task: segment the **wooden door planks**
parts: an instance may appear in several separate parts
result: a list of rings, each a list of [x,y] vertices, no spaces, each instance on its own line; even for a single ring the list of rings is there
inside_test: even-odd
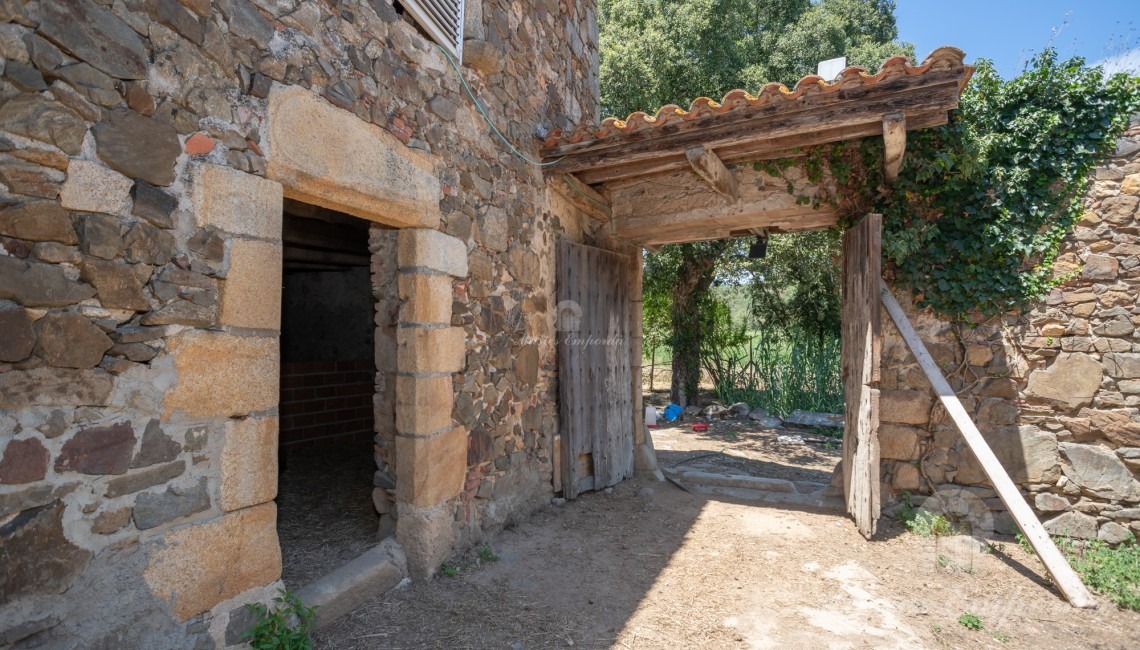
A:
[[[565,498],[572,499],[583,491],[611,486],[631,476],[633,471],[633,453],[632,382],[630,364],[630,312],[628,256],[563,240],[558,243],[558,273],[559,321],[558,342],[563,488]],[[563,317],[568,312],[580,316],[576,328]]]
[[[881,329],[879,303],[877,292],[881,269],[881,215],[869,214],[843,234],[842,355],[842,366],[846,413],[843,446],[844,493],[848,512],[852,515],[861,534],[869,539],[874,535],[880,514],[879,446],[878,441],[878,389],[881,342]]]

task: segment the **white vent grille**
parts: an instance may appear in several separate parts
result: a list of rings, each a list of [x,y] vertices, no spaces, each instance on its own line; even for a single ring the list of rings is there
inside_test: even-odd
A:
[[[459,61],[462,53],[464,14],[465,0],[401,0],[401,3],[409,14],[442,46]]]

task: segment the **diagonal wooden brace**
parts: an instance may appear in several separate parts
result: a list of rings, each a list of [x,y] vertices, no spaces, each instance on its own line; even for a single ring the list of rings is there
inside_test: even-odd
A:
[[[880,279],[880,289],[882,301],[910,349],[915,356],[946,410],[984,470],[991,483],[1018,526],[1044,564],[1051,577],[1071,604],[1079,608],[1095,608],[1096,603],[1087,589],[1045,530],[981,434],[935,362],[886,284]]]

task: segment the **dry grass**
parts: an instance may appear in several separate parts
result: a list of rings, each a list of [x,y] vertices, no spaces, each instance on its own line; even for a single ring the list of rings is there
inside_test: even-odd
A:
[[[286,466],[279,476],[278,511],[278,530],[283,556],[283,579],[289,588],[296,589],[353,559],[377,543],[378,518],[371,500],[372,478],[375,468],[370,446],[357,443],[303,448],[288,451]]]

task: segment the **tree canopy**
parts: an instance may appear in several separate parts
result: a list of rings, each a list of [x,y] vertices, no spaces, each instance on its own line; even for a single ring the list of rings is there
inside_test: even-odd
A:
[[[699,96],[718,98],[735,87],[756,91],[765,83],[775,81],[790,85],[804,75],[814,72],[819,61],[846,55],[849,64],[875,68],[887,58],[901,53],[913,57],[913,45],[898,41],[893,0],[640,0],[599,0],[602,112],[622,117],[636,110],[651,111],[670,103],[686,106]]]
[[[888,57],[899,54],[913,56],[913,45],[898,41],[892,0],[599,0],[602,113],[623,117],[639,109],[650,113],[667,104],[687,105],[700,96],[719,98],[736,87],[756,92],[766,82],[777,81],[790,85],[815,70],[819,61],[846,55],[849,64],[875,69]],[[706,242],[668,246],[648,257],[645,272],[645,302],[670,313],[671,333],[667,340],[673,351],[672,399],[681,404],[696,393],[702,343],[714,325],[711,287],[715,280],[743,283],[762,276],[772,280],[753,284],[758,321],[784,329],[802,325],[812,334],[838,327],[838,300],[833,259],[837,238],[813,233],[773,243],[768,260],[746,260],[744,242]]]

